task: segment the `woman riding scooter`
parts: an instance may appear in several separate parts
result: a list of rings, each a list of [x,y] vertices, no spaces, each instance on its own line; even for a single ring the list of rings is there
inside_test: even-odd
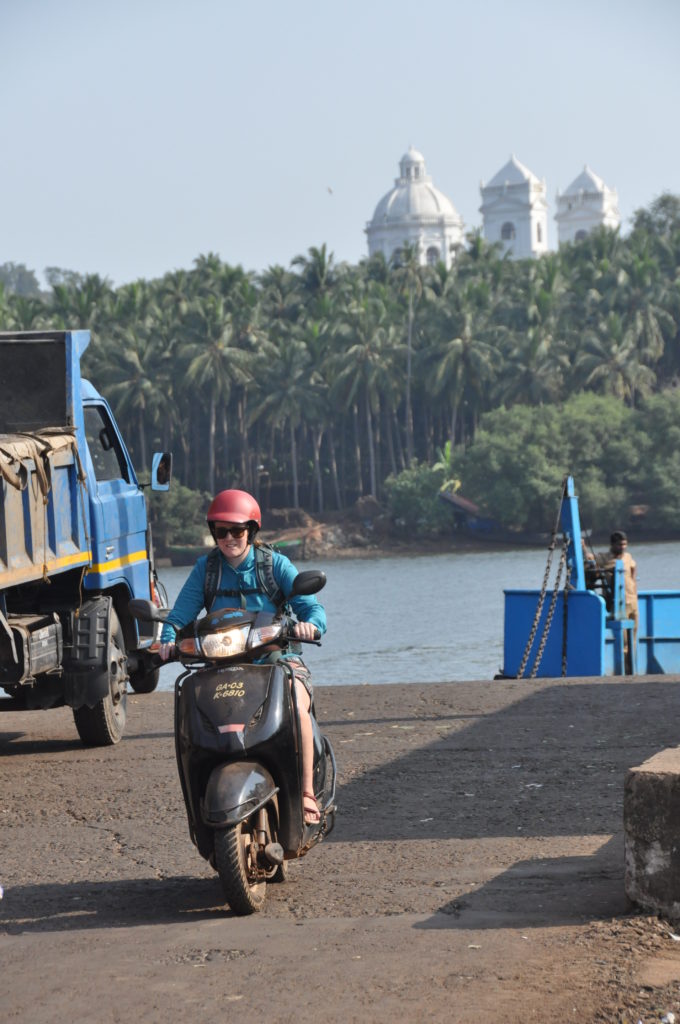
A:
[[[176,631],[196,619],[203,607],[208,611],[224,608],[276,611],[276,589],[285,597],[289,595],[297,570],[286,556],[272,550],[255,539],[261,524],[261,512],[258,503],[249,493],[234,488],[218,492],[210,505],[206,518],[217,547],[210,554],[200,557],[182,588],[162,630],[160,652],[161,659],[167,660],[173,647]],[[293,670],[296,700],[300,718],[304,822],[312,827],[320,821],[320,815],[314,794],[313,775],[313,735],[310,714],[313,693],[309,671],[297,652],[290,651],[271,655],[285,659]],[[314,596],[295,596],[290,603],[297,620],[294,634],[302,640],[313,640],[326,631],[325,610]]]

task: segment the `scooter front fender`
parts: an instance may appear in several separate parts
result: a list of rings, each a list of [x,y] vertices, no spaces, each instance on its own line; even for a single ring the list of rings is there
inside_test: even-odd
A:
[[[236,824],[246,819],[270,800],[279,791],[269,770],[255,762],[238,762],[216,766],[209,777],[201,805],[201,813],[204,824],[212,828],[220,828]]]

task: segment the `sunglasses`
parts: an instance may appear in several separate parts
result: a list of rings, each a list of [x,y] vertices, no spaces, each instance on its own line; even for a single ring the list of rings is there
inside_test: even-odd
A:
[[[213,528],[213,532],[216,539],[219,540],[224,539],[230,535],[235,539],[240,539],[247,531],[247,526],[226,526],[222,524],[215,524]]]

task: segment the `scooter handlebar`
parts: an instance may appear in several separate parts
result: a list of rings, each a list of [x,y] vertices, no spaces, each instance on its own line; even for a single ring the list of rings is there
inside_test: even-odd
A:
[[[172,645],[168,656],[166,659],[162,659],[159,652],[159,644],[154,644],[149,650],[152,667],[159,668],[166,664],[178,661],[179,659],[179,650],[176,644]]]
[[[295,633],[295,621],[290,620],[286,631],[287,635],[287,639],[291,642],[316,645],[321,646],[321,638],[322,634],[318,628],[315,628],[313,638],[309,639],[298,636]]]

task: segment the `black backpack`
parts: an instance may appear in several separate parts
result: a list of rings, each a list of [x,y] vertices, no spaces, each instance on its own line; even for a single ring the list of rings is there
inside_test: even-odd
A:
[[[209,612],[216,597],[223,596],[240,597],[241,606],[244,610],[246,606],[245,598],[247,594],[256,593],[264,593],[277,608],[284,599],[283,592],[275,579],[273,571],[273,549],[269,545],[262,543],[254,546],[255,565],[258,587],[245,590],[220,588],[222,566],[219,548],[214,548],[207,557],[204,585],[204,608]]]

